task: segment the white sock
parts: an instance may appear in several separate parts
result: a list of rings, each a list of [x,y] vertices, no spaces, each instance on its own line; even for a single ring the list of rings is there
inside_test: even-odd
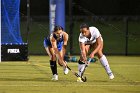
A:
[[[81,78],[81,76],[85,67],[85,64],[78,64],[78,74]]]
[[[103,55],[100,59],[100,61],[102,65],[105,69],[108,75],[112,73],[112,72],[109,65],[108,61],[105,55]]]

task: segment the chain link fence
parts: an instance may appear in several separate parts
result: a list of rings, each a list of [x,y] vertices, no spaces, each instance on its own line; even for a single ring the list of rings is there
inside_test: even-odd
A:
[[[76,55],[80,54],[79,44],[78,42],[79,32],[80,34],[79,28],[80,24],[84,22],[88,23],[90,26],[94,26],[97,27],[102,35],[104,42],[104,52],[105,54],[118,55],[140,55],[140,31],[140,17],[138,16],[73,16],[72,24],[70,21],[68,16],[67,18],[66,16],[66,30],[65,30],[70,36],[68,43],[67,52],[69,52],[74,55]],[[33,16],[31,17],[30,22],[30,29],[27,36],[27,20],[26,16],[22,15],[21,20],[21,32],[23,39],[26,42],[28,39],[29,47],[29,54],[46,54],[43,44],[44,37],[48,35],[49,33],[49,17],[47,16],[36,16],[38,17]]]

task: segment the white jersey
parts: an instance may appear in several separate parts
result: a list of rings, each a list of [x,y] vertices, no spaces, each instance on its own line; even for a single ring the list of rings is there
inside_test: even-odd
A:
[[[101,36],[100,32],[99,31],[96,27],[89,27],[89,30],[91,34],[91,38],[90,39],[82,35],[82,33],[80,33],[79,38],[79,42],[86,44],[91,44],[95,43],[97,38]],[[101,39],[103,42],[102,36]]]

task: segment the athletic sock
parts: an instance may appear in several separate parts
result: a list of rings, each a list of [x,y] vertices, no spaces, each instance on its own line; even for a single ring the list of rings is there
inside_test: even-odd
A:
[[[105,55],[103,55],[100,59],[100,61],[102,65],[105,69],[108,75],[110,75],[112,72],[109,65],[108,61]]]
[[[79,60],[78,63],[78,75],[81,77],[85,67],[85,63],[83,63],[83,62]]]
[[[50,60],[50,67],[52,71],[53,76],[54,74],[58,75],[57,70],[57,66],[56,61],[54,61]]]

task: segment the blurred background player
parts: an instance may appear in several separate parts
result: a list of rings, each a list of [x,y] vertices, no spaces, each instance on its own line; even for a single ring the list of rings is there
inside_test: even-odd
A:
[[[51,35],[50,35],[44,39],[44,46],[46,51],[50,58],[50,64],[51,70],[53,75],[52,80],[58,80],[57,65],[56,61],[58,58],[58,62],[60,66],[63,66],[64,72],[64,74],[68,74],[69,71],[66,65],[66,63],[63,59],[66,51],[66,48],[68,40],[68,34],[65,32],[64,32],[62,27],[60,26],[56,26],[55,25],[54,30]]]
[[[113,79],[114,77],[114,76],[110,68],[108,61],[106,57],[103,53],[102,51],[103,49],[103,40],[101,35],[98,29],[97,28],[92,26],[93,27],[89,27],[87,24],[83,23],[84,24],[81,24],[80,28],[80,32],[81,32],[79,36],[79,44],[81,52],[80,60],[78,61],[79,65],[78,63],[78,68],[79,72],[78,73],[81,77],[84,71],[85,65],[89,63],[87,63],[87,58],[89,50],[92,49],[93,49],[89,56],[90,58],[94,58],[95,54],[96,54],[100,61],[102,65],[105,69],[110,79]]]

